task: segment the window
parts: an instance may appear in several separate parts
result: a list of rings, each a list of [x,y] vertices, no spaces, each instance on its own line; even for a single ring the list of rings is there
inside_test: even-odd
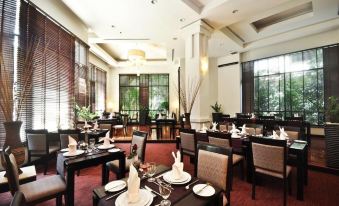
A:
[[[91,106],[92,112],[103,113],[101,112],[105,111],[106,105],[106,78],[106,72],[92,64],[90,64],[89,71],[89,97],[89,101]]]
[[[134,75],[127,75],[121,74],[119,78],[120,90],[119,100],[120,104],[120,111],[128,113],[131,116],[135,116],[135,113],[143,109],[148,109],[151,116],[153,119],[155,116],[155,114],[169,109],[169,74],[140,74],[140,76]]]
[[[88,65],[87,67],[88,59],[88,46],[83,42],[78,39],[75,42],[75,72],[74,76],[75,83],[74,81],[75,102],[80,106],[84,106],[88,105],[89,94],[88,90],[91,88],[88,88],[88,84],[87,80],[89,79],[88,76]]]
[[[323,124],[324,118],[324,89],[323,66],[323,48],[317,48],[269,58],[253,61],[254,83],[254,112],[259,115],[275,114],[275,115],[288,117],[297,115],[305,117],[306,121],[316,125]]]
[[[30,38],[37,38],[40,42],[39,46],[34,55],[34,68],[32,89],[24,106],[22,118],[24,124],[22,129],[47,129],[51,131],[55,131],[59,128],[71,128],[73,124],[74,112],[73,113],[74,93],[74,37],[49,18],[34,7],[27,3],[22,1],[22,7],[26,15],[24,21],[20,21],[21,26],[27,28],[27,37],[20,34],[20,41],[24,44],[30,41]],[[18,78],[26,74],[18,70]],[[19,91],[21,85],[17,85]],[[21,137],[25,137],[23,131]]]

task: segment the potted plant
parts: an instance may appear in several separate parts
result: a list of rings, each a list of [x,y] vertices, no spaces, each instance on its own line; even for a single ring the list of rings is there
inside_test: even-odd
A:
[[[326,122],[325,127],[324,125],[325,135],[325,144],[326,162],[328,167],[339,168],[339,160],[338,156],[339,150],[339,104],[339,98],[334,96],[330,96],[332,97],[329,97],[328,102],[325,113],[327,118],[330,122]]]
[[[32,81],[34,70],[34,54],[40,44],[40,39],[32,39],[25,48],[18,48],[18,53],[23,54],[24,63],[18,65],[18,70],[21,70],[22,76],[18,77],[17,82],[12,82],[11,74],[14,69],[5,61],[9,58],[3,55],[3,42],[6,37],[3,30],[3,26],[1,26],[0,37],[0,108],[6,121],[2,123],[4,126],[6,134],[5,142],[3,148],[10,146],[12,154],[14,155],[19,167],[27,162],[28,158],[28,154],[26,146],[21,142],[20,133],[20,129],[22,124],[21,117],[22,110],[31,91],[32,85]],[[6,167],[3,158],[1,158],[0,166]],[[45,53],[46,49],[41,52]]]
[[[213,105],[211,105],[212,110],[213,108],[212,117],[212,122],[217,122],[217,123],[221,121],[222,114],[221,109],[221,104],[217,104],[219,103],[217,102]]]
[[[197,79],[187,79],[187,90],[185,86],[178,88],[177,87],[179,98],[179,103],[183,109],[184,111],[184,115],[182,119],[183,119],[185,129],[186,128],[191,128],[190,117],[192,109],[196,99],[198,93],[202,84],[202,79],[201,77]],[[186,85],[182,83],[181,83],[181,85]]]
[[[89,121],[94,120],[92,119],[98,115],[95,113],[90,112],[90,106],[86,107],[85,106],[81,107],[80,106],[76,104],[75,107],[75,114],[78,120]]]

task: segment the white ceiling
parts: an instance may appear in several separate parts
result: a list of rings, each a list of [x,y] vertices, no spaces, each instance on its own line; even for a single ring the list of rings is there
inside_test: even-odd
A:
[[[180,38],[181,28],[199,19],[203,19],[215,29],[209,41],[209,56],[223,56],[233,51],[240,52],[274,43],[317,33],[339,27],[338,8],[338,0],[313,0],[313,13],[297,17],[268,27],[258,32],[251,26],[252,22],[312,0],[157,0],[157,4],[152,4],[150,0],[82,0],[80,4],[79,0],[62,0],[74,13],[80,17],[91,30],[91,43],[97,43],[113,57],[118,60],[123,60],[127,58],[127,51],[132,48],[145,49],[147,59],[158,60],[169,58],[174,48],[176,57],[184,57],[184,40]],[[235,39],[224,30],[231,29],[241,39]],[[289,35],[296,32],[297,30],[299,35]],[[239,12],[233,13],[234,9]]]

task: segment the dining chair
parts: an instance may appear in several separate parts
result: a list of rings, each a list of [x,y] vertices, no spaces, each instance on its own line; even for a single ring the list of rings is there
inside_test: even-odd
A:
[[[22,192],[26,199],[27,205],[34,205],[41,202],[52,199],[56,198],[56,206],[62,206],[62,196],[66,194],[66,185],[63,178],[59,175],[53,175],[31,182],[19,185],[19,176],[17,167],[18,167],[14,156],[11,152],[9,146],[5,150],[4,154],[7,167],[6,166],[6,171],[8,175],[8,181],[11,194],[14,195],[18,191]]]
[[[121,115],[122,117],[122,124],[113,125],[113,131],[116,135],[116,131],[118,130],[122,130],[124,134],[124,137],[126,137],[127,133],[127,131],[128,117],[129,119],[128,115]]]
[[[40,157],[45,166],[44,170],[44,174],[46,175],[48,167],[49,160],[54,156],[55,156],[57,151],[60,149],[59,146],[50,144],[49,142],[48,135],[48,131],[44,129],[42,129],[38,130],[26,129],[26,135],[28,150],[28,159],[30,163],[32,161],[32,157]]]
[[[291,193],[291,167],[287,165],[287,140],[280,140],[264,138],[254,137],[250,137],[251,148],[252,152],[253,165],[252,178],[252,199],[255,199],[256,175],[259,174],[273,177],[278,179],[283,180],[283,189],[284,193],[283,204],[285,206],[287,201],[286,193],[287,191],[287,185],[289,189],[289,193]]]
[[[246,132],[250,135],[259,135],[263,134],[263,125],[261,124],[246,124]]]
[[[81,131],[78,129],[68,129],[64,130],[60,129],[58,130],[60,141],[60,149],[67,148],[68,148],[69,141],[68,136],[74,137],[73,138],[77,141],[81,140],[80,139],[80,135]]]
[[[148,133],[146,132],[138,131],[134,130],[132,136],[132,141],[130,147],[130,152],[132,151],[133,145],[137,144],[137,154],[140,162],[144,162],[145,160],[145,152],[147,139]],[[118,180],[119,179],[123,176],[121,175],[119,171],[119,160],[115,160],[106,163],[106,173],[105,175],[108,179],[109,175],[109,171],[111,171],[116,174]],[[130,164],[131,164],[133,160],[126,157],[125,171],[128,172],[129,170]]]
[[[207,135],[210,144],[225,148],[232,148],[232,142],[231,135],[226,133],[217,132],[207,131]],[[239,166],[240,173],[242,181],[243,179],[244,181],[244,166],[245,160],[244,156],[238,154],[234,154],[233,152],[232,162],[232,166]],[[233,176],[233,171],[231,171],[231,175]],[[232,181],[231,183],[231,189],[232,187]]]
[[[113,128],[114,124],[112,122],[100,121],[98,123],[99,128],[102,129],[107,129],[110,133],[110,137],[114,136],[113,135]]]
[[[301,136],[302,134],[299,127],[295,127],[287,126],[283,128],[285,129],[284,130],[287,134],[289,139],[292,140],[298,140],[303,138]],[[277,127],[275,128],[277,135],[280,135],[280,132],[279,127]]]
[[[10,204],[10,206],[26,206],[26,201],[25,197],[23,193],[19,191],[17,191],[14,195],[12,200]]]
[[[222,205],[227,205],[229,206],[231,201],[230,196],[232,177],[231,173],[232,169],[232,159],[233,157],[231,148],[227,148],[221,147],[215,145],[199,142],[197,146],[197,157],[198,155],[196,166],[197,164],[197,177],[201,180],[209,183],[213,186],[215,186],[222,189],[222,194],[219,199]]]
[[[183,156],[186,155],[190,157],[190,161],[194,163],[192,164],[195,164],[194,169],[194,173],[195,177],[197,174],[197,170],[195,162],[196,162],[196,154],[197,140],[196,131],[193,129],[186,129],[183,128],[179,130],[180,136],[180,145],[181,159],[181,163],[183,160]]]

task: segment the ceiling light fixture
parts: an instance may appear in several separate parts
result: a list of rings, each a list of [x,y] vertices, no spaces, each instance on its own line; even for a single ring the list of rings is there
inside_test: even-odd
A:
[[[137,49],[132,49],[128,51],[128,59],[132,64],[134,66],[142,66],[143,64],[146,60],[145,56],[145,52],[143,50]]]
[[[151,0],[152,5],[153,4],[156,4],[157,2],[157,0]]]
[[[238,12],[240,10],[233,10],[232,13],[234,14]]]
[[[115,25],[111,25],[111,26],[114,30],[115,26]]]
[[[179,20],[180,22],[184,22],[185,20],[185,18],[180,18]]]

